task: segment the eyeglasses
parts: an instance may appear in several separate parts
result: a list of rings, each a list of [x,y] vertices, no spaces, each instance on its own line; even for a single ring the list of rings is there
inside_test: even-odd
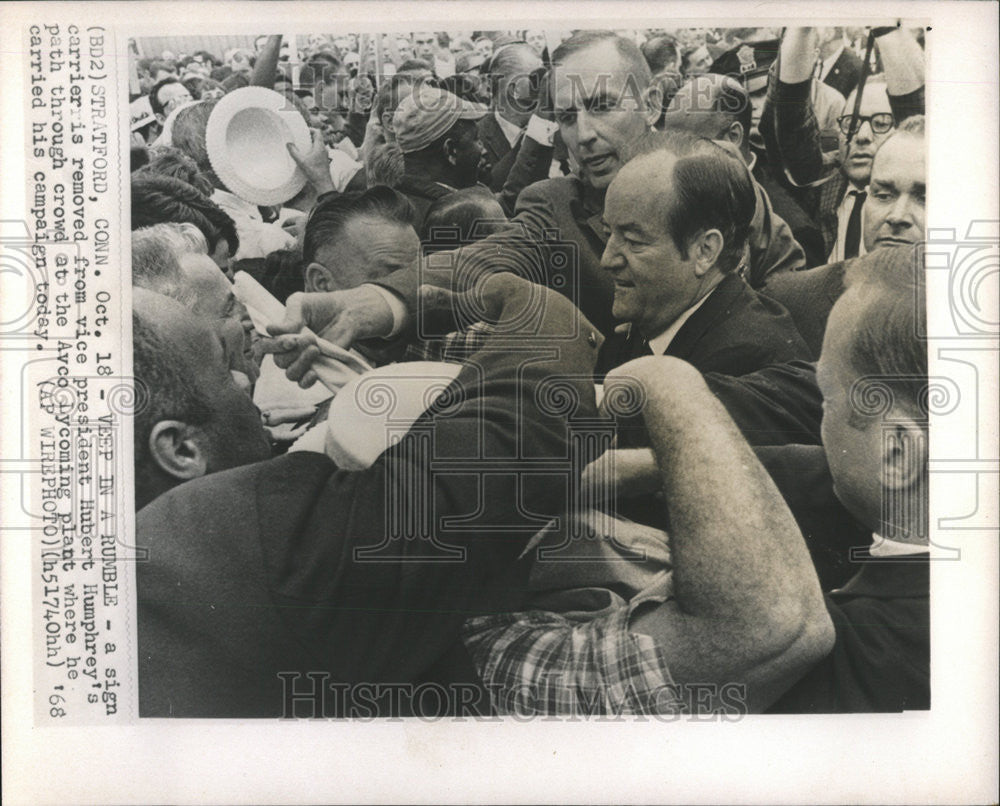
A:
[[[890,113],[878,113],[870,116],[860,116],[844,115],[838,118],[837,122],[842,133],[847,136],[851,135],[852,127],[852,122],[854,122],[854,131],[857,132],[865,121],[869,123],[874,134],[884,134],[890,131],[895,125],[895,121],[894,116]]]

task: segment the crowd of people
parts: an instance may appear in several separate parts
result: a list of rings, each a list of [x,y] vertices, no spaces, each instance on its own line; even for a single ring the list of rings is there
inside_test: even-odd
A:
[[[149,555],[137,563],[140,714],[219,717],[884,712],[929,708],[928,429],[923,261],[925,174],[923,31],[897,27],[426,32],[384,35],[259,36],[251,49],[136,58],[132,106],[131,197],[137,542]],[[267,152],[266,128],[241,130],[265,95],[309,137],[286,136]]]

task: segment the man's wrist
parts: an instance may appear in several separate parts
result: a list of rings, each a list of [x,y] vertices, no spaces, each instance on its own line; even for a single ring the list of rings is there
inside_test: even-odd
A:
[[[382,286],[373,283],[363,284],[360,288],[376,293],[385,304],[388,311],[385,320],[387,326],[378,333],[371,333],[371,337],[390,339],[398,335],[404,329],[408,316],[406,306],[403,300],[392,291]]]

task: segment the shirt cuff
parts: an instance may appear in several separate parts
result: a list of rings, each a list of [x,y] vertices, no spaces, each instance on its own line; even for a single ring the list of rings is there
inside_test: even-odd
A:
[[[393,323],[390,332],[381,337],[389,340],[398,335],[405,326],[408,315],[405,303],[397,294],[382,286],[371,283],[366,284],[366,286],[373,289],[379,293],[388,305],[391,311]]]
[[[538,116],[533,114],[529,120],[525,134],[528,137],[543,145],[552,146],[554,136],[559,127],[557,123],[553,121],[548,121]]]

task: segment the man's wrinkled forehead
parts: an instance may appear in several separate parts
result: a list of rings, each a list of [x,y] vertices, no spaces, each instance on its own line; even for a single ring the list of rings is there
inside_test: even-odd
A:
[[[599,96],[605,96],[618,103],[630,100],[640,103],[643,91],[648,87],[648,77],[640,73],[617,49],[613,40],[594,44],[570,55],[563,62],[552,66],[554,89],[553,98],[556,107],[560,109],[581,108]]]

